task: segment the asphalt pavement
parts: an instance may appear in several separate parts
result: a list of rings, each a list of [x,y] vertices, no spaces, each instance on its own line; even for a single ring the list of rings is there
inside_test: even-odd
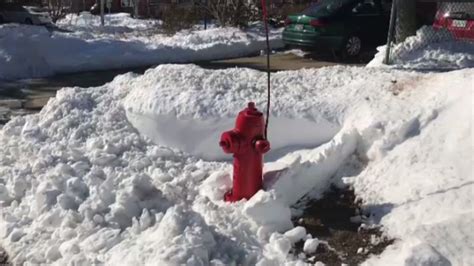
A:
[[[317,56],[309,54],[304,54],[299,51],[295,51],[294,53],[290,52],[283,52],[272,54],[271,57],[270,68],[272,72],[290,70],[296,70],[304,68],[318,68],[337,65],[348,65],[361,66],[365,65],[364,61],[343,62],[330,55],[322,56]],[[257,56],[253,57],[246,57],[198,63],[197,64],[204,68],[215,69],[221,69],[237,67],[245,67],[263,71],[266,70],[266,56]]]

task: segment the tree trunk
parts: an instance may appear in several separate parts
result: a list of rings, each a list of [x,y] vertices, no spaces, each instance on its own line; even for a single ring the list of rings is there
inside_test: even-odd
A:
[[[397,12],[396,11],[397,17],[395,39],[397,43],[403,42],[407,37],[412,36],[416,34],[417,27],[416,22],[416,1],[412,0],[396,0],[398,5]]]

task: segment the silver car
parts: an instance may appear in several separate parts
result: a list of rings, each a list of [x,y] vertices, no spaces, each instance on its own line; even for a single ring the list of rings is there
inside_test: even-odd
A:
[[[7,3],[3,4],[0,4],[0,24],[9,22],[16,23],[20,23],[34,25],[42,25],[51,24],[52,22],[51,18],[46,10],[39,7],[29,6],[23,6],[16,4]]]

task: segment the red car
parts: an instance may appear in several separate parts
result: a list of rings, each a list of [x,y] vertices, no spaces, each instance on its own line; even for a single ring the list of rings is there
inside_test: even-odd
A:
[[[474,41],[474,2],[458,2],[456,3],[440,3],[434,24],[434,27],[438,29],[446,29],[453,33],[454,37],[458,39],[465,39]]]

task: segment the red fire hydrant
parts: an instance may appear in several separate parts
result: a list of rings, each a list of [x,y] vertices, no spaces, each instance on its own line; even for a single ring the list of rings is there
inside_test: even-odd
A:
[[[226,153],[231,153],[234,155],[233,172],[233,189],[225,194],[225,201],[235,202],[244,198],[249,199],[262,188],[263,154],[270,150],[270,143],[264,139],[264,121],[263,114],[256,109],[254,102],[249,102],[248,107],[240,112],[236,120],[236,124],[234,129],[223,133],[219,144]]]

